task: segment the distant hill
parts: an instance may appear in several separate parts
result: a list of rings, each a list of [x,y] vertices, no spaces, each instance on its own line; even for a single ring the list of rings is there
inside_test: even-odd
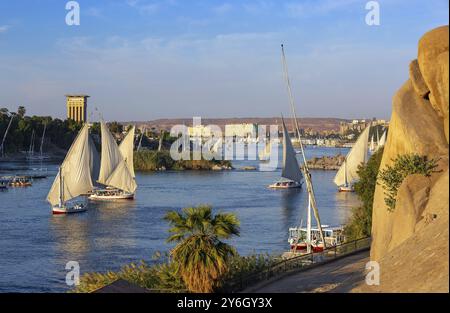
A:
[[[269,117],[265,118],[249,117],[245,117],[243,118],[206,118],[202,119],[202,125],[207,125],[212,124],[217,125],[223,129],[225,124],[256,123],[262,125],[280,125],[281,121],[281,117]],[[302,129],[310,129],[314,131],[318,131],[333,130],[338,131],[340,122],[348,122],[351,120],[336,118],[299,118],[299,124]],[[188,126],[192,126],[192,118],[175,118],[173,119],[159,119],[147,121],[136,121],[124,122],[124,124],[134,124],[138,127],[154,128],[157,130],[163,129],[169,131],[172,126],[181,124]],[[286,125],[291,131],[293,126],[293,119],[289,118],[285,118]]]

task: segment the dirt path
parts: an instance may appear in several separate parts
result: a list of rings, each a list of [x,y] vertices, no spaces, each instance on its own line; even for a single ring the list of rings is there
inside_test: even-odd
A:
[[[350,292],[357,284],[361,284],[365,278],[365,265],[369,260],[369,251],[365,251],[319,266],[293,274],[275,281],[248,289],[243,292],[274,293],[292,293],[315,292]]]

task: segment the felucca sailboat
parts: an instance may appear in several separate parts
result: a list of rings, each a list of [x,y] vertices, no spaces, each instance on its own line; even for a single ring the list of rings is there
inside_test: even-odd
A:
[[[338,190],[341,192],[350,192],[354,191],[353,184],[358,178],[357,170],[359,165],[367,163],[368,141],[370,126],[367,126],[363,131],[354,145],[345,158],[344,162],[339,169],[334,179],[334,183],[338,186]]]
[[[288,240],[291,250],[294,254],[299,250],[304,250],[308,253],[312,251],[321,251],[331,245],[335,245],[341,243],[344,239],[342,232],[343,228],[340,226],[334,227],[330,227],[327,225],[322,225],[320,218],[315,196],[314,188],[311,174],[309,170],[303,145],[298,121],[296,114],[294,99],[292,94],[283,45],[282,46],[282,62],[285,80],[286,84],[296,132],[296,136],[300,146],[301,159],[303,163],[302,169],[306,187],[308,194],[307,223],[307,228],[297,227],[289,228],[289,236]],[[312,212],[316,221],[316,226],[312,226],[312,216]]]
[[[281,189],[300,188],[303,183],[303,179],[301,171],[296,157],[296,153],[293,148],[291,140],[284,121],[282,116],[283,140],[283,168],[282,172],[281,179],[273,184],[269,185],[269,188]]]
[[[100,189],[95,189],[93,193],[88,198],[92,200],[110,200],[133,199],[137,185],[135,181],[135,177],[133,159],[133,152],[135,127],[133,126],[119,146],[117,144],[104,121],[101,121],[101,155],[100,172],[97,182],[107,187]]]
[[[86,123],[80,131],[59,168],[58,173],[54,181],[47,197],[48,202],[52,205],[52,210],[53,214],[65,214],[82,212],[86,210],[84,204],[80,203],[69,204],[68,201],[79,196],[87,193],[93,189],[93,179],[98,171],[98,155],[93,142],[89,134],[89,127]]]

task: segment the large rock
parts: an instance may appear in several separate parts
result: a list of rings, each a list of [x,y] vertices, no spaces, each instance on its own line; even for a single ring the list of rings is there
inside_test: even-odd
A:
[[[449,65],[448,61],[449,57],[449,30],[448,26],[444,26],[432,30],[426,33],[419,41],[418,54],[418,62],[422,76],[429,90],[429,97],[431,104],[439,115],[443,118],[446,137],[448,143],[449,95]]]
[[[429,200],[422,214],[423,218],[416,224],[414,233],[395,248],[382,257],[379,261],[380,267],[380,284],[371,286],[361,283],[351,291],[356,292],[449,292],[449,240],[449,217],[448,210],[449,196],[448,192],[449,184],[449,171],[441,175],[439,180],[435,182],[430,190]]]
[[[446,269],[441,276],[436,274],[435,278],[446,277],[448,289],[448,152],[448,26],[430,31],[419,40],[419,59],[411,62],[409,71],[410,79],[398,90],[393,99],[393,108],[388,137],[380,167],[382,169],[393,162],[399,155],[415,153],[439,160],[438,172],[426,177],[419,175],[412,175],[404,180],[398,191],[396,209],[391,213],[384,203],[385,191],[381,185],[377,185],[374,196],[373,211],[371,259],[380,262],[380,266],[385,265],[384,270],[401,271],[405,274],[416,271],[413,261],[406,259],[420,253],[423,266],[429,263],[429,270],[433,271],[433,264],[441,264],[442,260],[435,259],[443,253],[423,253],[424,246],[418,243],[428,241],[426,250],[443,250],[447,254]],[[444,229],[430,229],[430,227],[441,227],[446,224],[441,220],[447,220],[447,237],[443,240],[435,241],[423,237],[443,235]],[[400,289],[401,281],[390,286],[394,289],[409,290],[405,285]],[[438,215],[439,223],[434,221]],[[391,272],[386,274],[388,280]],[[428,275],[422,271],[421,275]]]

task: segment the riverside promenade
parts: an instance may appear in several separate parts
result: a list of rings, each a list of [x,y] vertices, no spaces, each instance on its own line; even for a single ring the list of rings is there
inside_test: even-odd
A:
[[[370,251],[366,250],[319,265],[269,281],[262,282],[259,284],[249,287],[242,292],[247,293],[300,293],[329,292],[344,293],[351,292],[353,288],[364,282],[365,278],[365,266],[369,259]]]

